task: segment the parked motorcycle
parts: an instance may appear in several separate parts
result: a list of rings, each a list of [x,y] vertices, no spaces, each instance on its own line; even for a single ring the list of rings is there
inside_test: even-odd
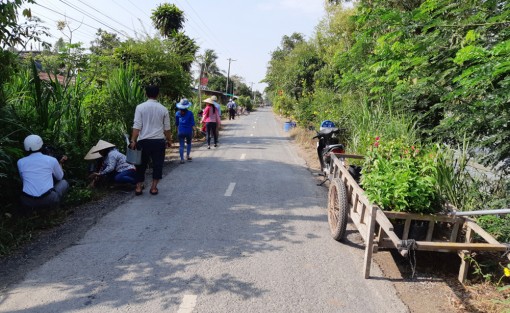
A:
[[[324,182],[320,183],[322,184],[327,180],[330,173],[331,161],[331,154],[341,154],[345,153],[345,146],[339,142],[339,134],[342,130],[336,126],[332,121],[326,120],[321,123],[320,130],[316,133],[318,134],[312,138],[318,139],[317,146],[317,152],[322,172],[326,178]]]

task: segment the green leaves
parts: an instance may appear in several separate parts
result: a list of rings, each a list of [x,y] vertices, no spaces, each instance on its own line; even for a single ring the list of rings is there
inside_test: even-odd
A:
[[[373,202],[379,205],[384,209],[401,212],[428,213],[436,213],[441,209],[437,202],[438,198],[435,187],[435,169],[433,155],[433,151],[429,149],[423,150],[413,145],[404,144],[402,140],[383,141],[378,139],[367,153],[367,157],[363,166],[362,184],[368,198]]]

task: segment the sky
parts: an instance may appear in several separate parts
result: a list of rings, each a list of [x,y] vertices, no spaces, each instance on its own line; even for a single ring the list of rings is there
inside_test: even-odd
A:
[[[244,78],[244,82],[255,90],[262,92],[266,85],[259,82],[264,78],[271,53],[279,47],[282,37],[297,32],[303,34],[307,39],[313,36],[316,27],[324,14],[324,0],[172,0],[167,1],[167,3],[175,4],[179,9],[183,10],[186,18],[184,32],[196,41],[200,48],[200,55],[206,49],[213,49],[218,56],[217,64],[226,76],[230,62],[230,75],[236,75]],[[155,35],[157,31],[153,28],[150,18],[153,9],[166,1],[143,0],[36,0],[37,4],[29,5],[33,14],[44,21],[44,26],[49,27],[52,35],[47,41],[54,44],[63,34],[55,28],[57,20],[67,19],[73,32],[73,42],[83,42],[85,47],[89,47],[95,36],[98,27],[110,32],[121,33],[134,38],[139,34]],[[123,35],[119,35],[122,40],[127,38]]]

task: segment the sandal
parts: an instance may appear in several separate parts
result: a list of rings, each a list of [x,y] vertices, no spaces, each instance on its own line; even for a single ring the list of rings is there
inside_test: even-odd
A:
[[[150,192],[151,195],[157,195],[158,194],[158,190],[156,187],[155,189],[151,189]]]
[[[192,157],[188,156],[187,159],[188,161],[192,161]]]
[[[184,164],[186,162],[184,160],[180,160],[180,164]]]
[[[140,190],[141,191],[135,190],[135,195],[138,196],[142,195],[144,193],[142,192],[144,191]]]

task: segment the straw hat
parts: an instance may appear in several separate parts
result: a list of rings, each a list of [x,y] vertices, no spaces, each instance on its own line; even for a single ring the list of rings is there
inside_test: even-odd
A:
[[[214,104],[214,101],[210,98],[206,98],[208,99],[203,100],[203,102],[210,104]]]
[[[115,145],[106,141],[100,140],[99,140],[97,144],[93,147],[92,153],[95,152],[97,152],[106,149],[110,148],[115,147]]]
[[[217,101],[217,97],[214,95],[210,98],[214,101]]]
[[[98,159],[102,157],[100,153],[98,152],[93,152],[96,147],[97,146],[93,146],[88,152],[85,156],[84,159],[87,160],[94,160]]]

